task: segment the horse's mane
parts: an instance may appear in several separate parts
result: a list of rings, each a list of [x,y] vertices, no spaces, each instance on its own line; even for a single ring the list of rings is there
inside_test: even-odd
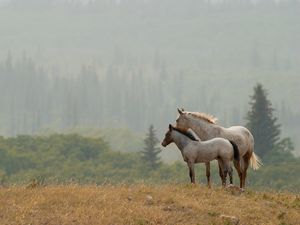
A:
[[[211,115],[205,113],[199,112],[187,112],[187,114],[189,114],[197,118],[202,119],[210,123],[215,124],[216,124],[218,119],[215,117]]]
[[[195,141],[199,141],[197,137],[195,137],[192,133],[185,129],[177,128],[173,127],[174,130],[179,132],[180,133],[186,136],[192,140]]]

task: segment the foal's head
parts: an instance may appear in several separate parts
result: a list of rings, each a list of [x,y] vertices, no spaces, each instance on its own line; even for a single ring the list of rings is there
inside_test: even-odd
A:
[[[173,142],[172,133],[173,127],[170,123],[169,126],[169,130],[166,132],[165,137],[162,143],[160,144],[164,147],[165,147],[171,143]]]

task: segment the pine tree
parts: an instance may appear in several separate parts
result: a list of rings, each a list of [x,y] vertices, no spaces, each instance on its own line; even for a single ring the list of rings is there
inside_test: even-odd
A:
[[[254,88],[254,94],[251,98],[250,104],[251,108],[246,117],[247,121],[247,126],[252,133],[254,137],[255,143],[255,150],[259,156],[263,158],[269,153],[275,150],[277,144],[278,144],[280,136],[280,126],[277,122],[277,118],[273,116],[273,110],[271,102],[267,98],[267,94],[262,85],[258,83]]]
[[[158,155],[161,151],[162,150],[158,147],[155,146],[159,143],[159,140],[157,139],[153,125],[152,124],[149,128],[147,135],[144,141],[145,145],[144,151],[142,151],[142,158],[146,165],[151,169],[155,169],[159,166],[160,162],[160,159]]]

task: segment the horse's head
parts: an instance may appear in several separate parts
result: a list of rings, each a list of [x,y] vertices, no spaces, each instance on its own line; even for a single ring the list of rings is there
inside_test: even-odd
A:
[[[178,109],[180,108],[177,109],[179,114],[176,120],[176,127],[179,128],[183,129],[187,129],[189,128],[188,123],[188,114],[183,110],[185,109]]]
[[[171,143],[173,142],[172,133],[173,127],[170,123],[169,125],[169,128],[165,135],[165,137],[161,144],[164,148],[165,147]]]
[[[190,112],[186,111],[183,109],[177,109],[179,113],[179,115],[176,120],[176,128],[184,129],[188,129],[192,127],[192,125],[198,124],[196,125],[199,126],[198,121],[203,122],[207,124],[216,124],[217,120],[217,118],[211,115],[205,113],[199,112]]]

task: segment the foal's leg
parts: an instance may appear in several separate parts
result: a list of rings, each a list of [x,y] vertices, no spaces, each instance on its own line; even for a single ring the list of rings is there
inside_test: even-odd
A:
[[[222,161],[220,160],[218,160],[219,174],[219,175],[221,178],[222,184],[223,182],[223,176],[224,178],[223,171],[221,165],[222,165]]]
[[[223,162],[222,160],[218,160],[219,164],[218,162],[219,168],[219,175],[221,176],[222,184],[223,188],[226,184],[226,178],[227,174],[226,170],[226,166]]]
[[[208,187],[211,188],[210,173],[210,162],[206,162],[205,164],[206,168],[206,172],[207,182]]]
[[[230,161],[226,162],[224,162],[223,165],[223,172],[224,176],[223,181],[223,187],[226,187],[227,178],[227,174],[229,174],[230,182],[231,184],[232,182],[232,169],[230,163]]]
[[[223,187],[226,187],[226,182],[228,170],[225,166],[225,168],[223,172],[224,176],[223,174],[223,182],[222,183]]]
[[[232,186],[233,182],[233,175],[232,177],[233,171],[231,164],[229,167],[228,175],[229,174],[230,183]]]
[[[191,181],[191,183],[195,184],[195,176],[194,167],[194,163],[190,161],[188,161],[189,173]]]

